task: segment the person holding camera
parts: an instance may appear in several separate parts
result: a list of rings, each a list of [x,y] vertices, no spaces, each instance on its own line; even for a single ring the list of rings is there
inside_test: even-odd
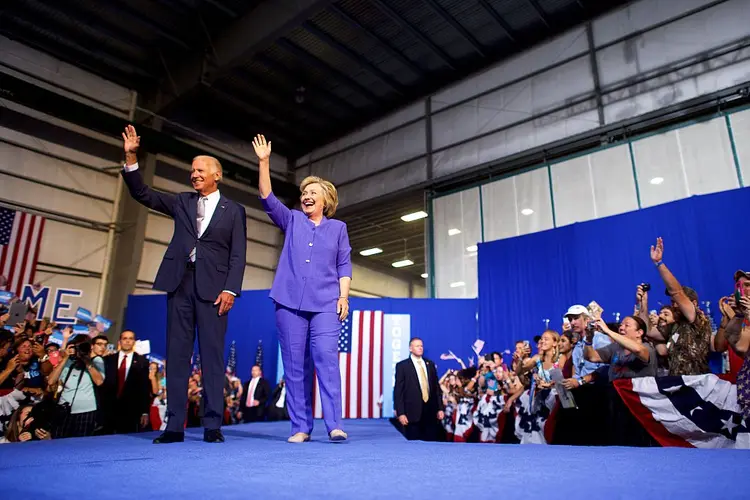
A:
[[[95,387],[100,386],[104,383],[104,363],[101,357],[91,357],[91,344],[86,336],[76,336],[62,353],[61,361],[49,376],[49,385],[53,386],[60,380],[59,398],[57,409],[57,414],[53,428],[53,438],[76,437],[91,436],[96,428],[98,406]]]
[[[708,361],[711,339],[711,327],[708,318],[698,306],[698,294],[691,288],[682,286],[663,262],[664,248],[663,240],[659,237],[650,251],[651,259],[658,271],[666,287],[666,293],[671,299],[674,323],[664,331],[667,342],[669,376],[697,375],[710,373]]]

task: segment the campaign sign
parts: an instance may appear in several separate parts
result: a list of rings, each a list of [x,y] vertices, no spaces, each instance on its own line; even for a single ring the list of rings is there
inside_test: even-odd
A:
[[[88,323],[92,322],[93,318],[92,314],[89,310],[79,307],[76,312],[75,317],[78,322],[84,323]]]

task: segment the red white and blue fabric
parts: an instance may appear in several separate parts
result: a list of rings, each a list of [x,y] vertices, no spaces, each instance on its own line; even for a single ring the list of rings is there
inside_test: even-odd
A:
[[[339,334],[338,351],[339,365],[341,377],[342,418],[382,418],[383,368],[383,319],[384,315],[382,311],[354,310],[345,321]],[[314,418],[322,418],[323,414],[318,381],[315,375],[313,387],[313,410]]]
[[[657,442],[664,446],[707,448],[750,448],[750,431],[737,400],[737,386],[723,380],[712,374],[703,375],[629,379],[617,380],[614,384],[620,396],[632,413]]]
[[[486,394],[481,397],[477,403],[473,416],[474,422],[479,432],[479,441],[483,443],[495,443],[499,441],[503,431],[507,415],[503,410],[505,404],[505,400],[502,394],[498,392],[493,395]]]
[[[557,394],[555,389],[547,389],[536,392],[532,401],[530,390],[526,390],[518,399],[515,404],[516,410],[515,433],[521,444],[547,444],[551,438],[551,433],[554,417],[553,410],[557,403]]]
[[[454,429],[453,442],[468,442],[474,427],[474,422],[473,417],[476,404],[473,398],[461,398],[458,403],[454,416]]]

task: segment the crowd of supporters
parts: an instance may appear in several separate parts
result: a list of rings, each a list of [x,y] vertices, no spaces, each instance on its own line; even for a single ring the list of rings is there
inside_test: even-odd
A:
[[[744,360],[750,344],[750,273],[740,270],[734,274],[734,290],[720,299],[721,323],[715,328],[711,317],[701,308],[697,291],[680,284],[664,262],[664,245],[660,238],[651,249],[651,258],[664,283],[670,303],[657,310],[649,310],[649,294],[656,292],[647,284],[640,285],[635,292],[636,306],[633,314],[614,324],[608,324],[601,317],[602,309],[594,300],[587,306],[574,304],[564,314],[560,332],[550,328],[535,337],[533,346],[527,341],[519,340],[508,363],[498,351],[479,358],[477,365],[446,372],[440,380],[446,411],[442,424],[445,439],[450,441],[517,442],[588,445],[658,445],[626,407],[612,383],[618,379],[709,374],[713,372],[737,386],[737,399],[745,417],[750,416],[750,362]]]
[[[58,326],[46,319],[36,320],[36,311],[30,309],[24,321],[8,326],[10,315],[6,308],[0,311],[0,437],[0,442],[7,443],[120,433],[130,433],[163,429],[166,423],[166,362],[158,360],[153,361],[135,351],[136,337],[132,331],[122,331],[116,347],[109,343],[108,337],[91,328],[88,334],[75,334],[70,326]],[[224,425],[253,421],[287,419],[283,381],[271,392],[259,366],[254,366],[249,379],[243,384],[233,373],[227,372],[225,388],[226,406]],[[201,371],[196,368],[189,383],[188,426],[199,426],[202,413]]]
[[[744,359],[750,345],[750,273],[740,270],[733,275],[734,289],[719,301],[721,320],[717,326],[701,307],[697,291],[681,284],[665,264],[661,238],[651,250],[651,258],[664,283],[670,303],[657,310],[649,309],[649,296],[659,292],[644,283],[635,290],[636,307],[632,314],[613,324],[603,321],[601,307],[594,301],[587,305],[573,305],[565,312],[560,331],[548,328],[531,341],[519,340],[506,360],[500,351],[480,356],[476,365],[447,370],[439,381],[445,409],[441,423],[444,440],[459,442],[475,441],[599,445],[656,445],[627,409],[612,384],[619,379],[707,374],[713,372],[737,386],[737,399],[744,417],[750,417],[750,362]],[[30,310],[24,321],[10,326],[7,311],[0,310],[0,427],[3,443],[164,429],[166,421],[166,361],[150,361],[135,351],[135,333],[123,331],[115,348],[105,336],[92,329],[89,335],[74,335],[70,327],[61,328],[46,319],[36,320],[36,311]],[[225,425],[287,418],[284,380],[273,389],[257,364],[244,383],[229,369],[225,377]],[[188,427],[201,425],[202,405],[201,373],[196,364],[188,389]],[[53,341],[55,331],[61,331],[61,341]],[[554,413],[554,425],[545,425],[549,418]]]

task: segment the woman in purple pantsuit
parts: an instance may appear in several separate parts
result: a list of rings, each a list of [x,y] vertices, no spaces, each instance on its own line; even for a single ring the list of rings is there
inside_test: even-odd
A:
[[[345,223],[332,219],[338,204],[336,189],[331,183],[317,177],[308,177],[301,182],[301,211],[288,209],[272,194],[269,161],[272,144],[259,134],[252,143],[259,160],[259,192],[266,212],[274,223],[285,233],[285,240],[280,256],[270,296],[276,302],[276,318],[286,382],[288,411],[292,426],[292,435],[288,441],[294,443],[308,442],[313,426],[312,398],[313,362],[317,372],[324,418],[331,441],[342,441],[348,438],[342,427],[341,379],[338,361],[338,343],[341,324],[348,314],[348,300],[352,271],[350,256],[351,250]]]

